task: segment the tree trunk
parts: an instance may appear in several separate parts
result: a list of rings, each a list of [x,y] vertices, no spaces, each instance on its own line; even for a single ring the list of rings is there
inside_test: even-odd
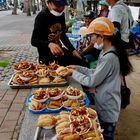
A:
[[[14,0],[14,6],[12,11],[12,15],[17,15],[17,7],[18,1],[16,0]]]
[[[69,7],[67,5],[65,8],[65,19],[68,20],[69,18]]]
[[[46,4],[45,0],[41,0],[42,5],[42,9],[45,9],[47,7]]]
[[[32,5],[31,3],[32,7],[32,10],[33,14],[36,14],[37,7],[35,3],[35,0],[32,0]]]
[[[40,11],[40,5],[39,0],[37,0],[37,11]]]
[[[23,13],[27,13],[27,5],[28,1],[26,0],[24,0],[24,6]]]
[[[139,7],[139,10],[138,19],[140,23],[140,9]]]
[[[27,5],[27,16],[31,16],[31,7],[30,2],[31,4],[30,0],[28,0]]]

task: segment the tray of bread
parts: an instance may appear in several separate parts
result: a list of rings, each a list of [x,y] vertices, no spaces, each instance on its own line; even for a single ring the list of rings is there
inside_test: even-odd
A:
[[[70,110],[72,111],[65,112],[67,111],[62,111],[57,115],[52,115],[48,114],[40,115],[37,121],[37,127],[35,135],[34,140],[103,140],[103,136],[102,134],[103,130],[101,128],[97,118],[97,114],[96,111],[90,108],[85,108],[87,107],[83,106]]]
[[[33,90],[32,91],[30,95],[28,96],[27,100],[26,105],[30,112],[36,114],[54,113],[57,113],[63,110],[68,111],[73,109],[74,108],[79,107],[84,105],[87,106],[89,105],[89,100],[85,93],[77,88],[70,86],[69,86],[66,88],[55,87],[51,88],[41,88]]]
[[[60,66],[54,62],[49,64],[50,65],[40,64],[34,64],[27,61],[21,61],[20,63],[14,64],[13,68],[14,72],[14,73],[8,83],[8,85],[12,88],[29,88],[33,87],[48,86],[65,86],[67,84],[67,80],[63,77],[62,78],[63,71],[64,73],[67,69],[66,67]]]

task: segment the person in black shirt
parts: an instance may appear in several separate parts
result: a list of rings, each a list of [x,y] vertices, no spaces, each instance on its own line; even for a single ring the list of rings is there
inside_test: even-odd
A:
[[[65,33],[66,33],[65,17],[64,10],[66,4],[67,6],[67,1],[65,0],[47,0],[47,8],[41,11],[36,17],[33,31],[31,40],[31,44],[36,47],[37,47],[39,56],[39,63],[43,63],[48,64],[54,61],[54,60],[60,65],[66,66],[72,64],[74,64],[84,66],[88,66],[87,62],[81,57],[77,51],[70,42],[68,38]],[[62,47],[62,42],[63,44],[66,47]]]

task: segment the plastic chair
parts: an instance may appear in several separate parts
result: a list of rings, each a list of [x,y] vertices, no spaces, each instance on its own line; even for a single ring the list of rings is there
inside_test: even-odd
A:
[[[95,67],[97,64],[97,60],[95,61],[91,61],[89,64],[89,65],[91,69]]]

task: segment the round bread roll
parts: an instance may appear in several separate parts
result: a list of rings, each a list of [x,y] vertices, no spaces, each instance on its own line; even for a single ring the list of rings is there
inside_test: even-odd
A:
[[[65,79],[61,77],[55,77],[55,79],[51,82],[56,83],[61,83],[65,81]]]
[[[94,140],[95,139],[96,140],[96,138],[94,137],[89,137],[84,140]]]
[[[57,68],[56,71],[57,74],[60,74],[66,71],[68,69],[66,67],[62,66],[61,66]]]
[[[47,78],[42,78],[39,80],[39,84],[43,84],[50,83],[51,82],[50,78],[46,77]]]
[[[57,121],[56,118],[51,115],[40,115],[38,119],[37,126],[42,127],[46,126],[50,126],[55,125]]]

